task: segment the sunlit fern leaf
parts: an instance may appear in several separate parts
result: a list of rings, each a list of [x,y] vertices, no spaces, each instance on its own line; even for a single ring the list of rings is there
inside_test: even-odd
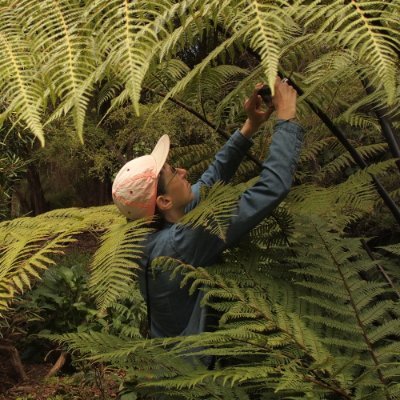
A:
[[[270,89],[274,94],[274,87],[282,45],[288,36],[293,36],[297,31],[297,27],[294,21],[291,17],[291,10],[286,1],[279,1],[272,3],[255,0],[249,1],[241,1],[237,6],[238,12],[235,19],[232,23],[232,29],[235,31],[241,31],[245,26],[246,30],[244,37],[251,47],[260,55],[261,61]]]
[[[173,31],[172,20],[186,14],[186,10],[192,2],[175,3],[168,0],[164,0],[156,2],[147,1],[129,2],[122,0],[115,0],[108,2],[98,0],[89,5],[87,12],[89,16],[93,21],[101,54],[105,57],[119,80],[123,82],[137,114],[139,114],[139,103],[142,83],[154,57],[158,56],[158,52],[162,51],[160,44],[170,36]]]
[[[7,107],[0,117],[1,120],[10,114],[15,112],[19,119],[23,120],[31,131],[40,141],[43,146],[44,142],[44,135],[43,126],[41,122],[41,114],[43,110],[43,97],[44,89],[38,75],[37,66],[33,55],[30,50],[31,44],[24,34],[20,27],[17,9],[8,9],[1,14],[0,21],[0,55],[1,59],[0,74],[0,90],[2,101]]]
[[[142,256],[144,237],[152,231],[147,227],[149,221],[145,220],[138,220],[133,222],[111,225],[108,231],[102,236],[100,248],[96,251],[91,264],[91,273],[89,283],[89,287],[96,300],[97,305],[102,311],[130,290],[130,286],[135,275],[135,270],[139,267],[137,263]]]
[[[220,182],[217,183],[210,189],[203,187],[202,199],[199,205],[194,209],[188,213],[180,220],[179,224],[189,225],[194,228],[198,227],[202,227],[207,230],[212,234],[217,236],[224,240],[226,236],[226,231],[228,227],[230,219],[233,215],[234,211],[237,206],[237,200],[239,196],[238,190],[231,186],[225,185]]]
[[[45,76],[46,82],[50,84],[49,88],[61,102],[47,122],[71,112],[79,138],[83,141],[83,126],[92,88],[92,82],[95,62],[90,47],[90,32],[83,17],[84,9],[79,1],[60,1],[50,0],[38,1],[22,0],[18,5],[18,9],[27,31],[34,41],[33,51],[42,65],[42,72]]]
[[[48,221],[35,220],[35,218],[26,218],[27,225],[25,227],[23,221],[18,226],[12,223],[4,224],[0,227],[1,231],[5,233],[3,241],[0,245],[1,249],[0,256],[0,296],[1,302],[0,309],[0,313],[7,309],[14,297],[18,294],[23,293],[26,289],[31,287],[31,283],[40,278],[40,274],[50,266],[54,264],[54,256],[58,255],[63,253],[63,249],[76,239],[72,237],[81,231],[80,223],[62,223],[55,225]],[[33,219],[34,226],[30,227]]]
[[[373,86],[378,87],[384,86],[388,103],[393,103],[396,95],[396,61],[400,45],[398,34],[399,22],[394,16],[400,11],[400,4],[397,0],[388,8],[380,2],[373,2],[366,0],[360,0],[348,2],[341,0],[336,0],[321,6],[319,0],[313,2],[308,5],[306,27],[311,26],[318,21],[322,21],[317,34],[321,34],[327,30],[332,34],[331,40],[348,49],[363,63],[372,68],[375,73],[370,81]],[[325,19],[321,20],[322,15]]]
[[[68,224],[69,220],[71,223],[80,222],[82,230],[94,231],[94,232],[98,231],[102,232],[113,224],[124,223],[126,220],[114,205],[110,205],[108,206],[82,208],[78,208],[56,209],[36,217],[38,219],[49,219],[49,223],[53,221],[57,223]]]

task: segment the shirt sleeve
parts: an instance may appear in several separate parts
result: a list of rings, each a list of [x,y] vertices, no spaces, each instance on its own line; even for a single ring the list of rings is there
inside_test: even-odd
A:
[[[239,201],[237,209],[228,228],[227,237],[227,246],[233,245],[242,237],[260,222],[269,215],[288,194],[292,184],[292,180],[298,161],[304,134],[303,128],[297,123],[283,120],[279,120],[275,126],[273,139],[270,147],[269,154],[262,166],[262,170],[258,181],[250,188],[243,193]]]
[[[262,169],[258,181],[241,195],[237,208],[229,224],[226,243],[200,228],[193,229],[176,223],[171,231],[171,243],[179,257],[186,262],[198,266],[204,266],[214,262],[223,249],[233,245],[272,212],[288,193],[292,183],[292,179],[300,153],[304,132],[302,127],[294,122],[281,120],[275,125],[274,133],[268,156],[262,165]],[[212,182],[212,178],[206,175],[206,182]]]
[[[252,146],[253,141],[242,135],[239,130],[236,130],[225,144],[216,155],[214,161],[202,175],[198,181],[192,186],[192,191],[194,194],[194,200],[187,206],[185,211],[187,212],[193,209],[200,202],[200,190],[201,186],[205,185],[209,187],[219,181],[226,183],[230,181],[250,147]]]

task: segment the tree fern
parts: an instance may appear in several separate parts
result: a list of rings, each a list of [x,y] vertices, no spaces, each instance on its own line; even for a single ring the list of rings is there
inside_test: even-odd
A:
[[[286,40],[288,36],[293,35],[298,32],[298,28],[291,17],[292,10],[286,1],[277,1],[272,3],[268,3],[257,0],[241,1],[236,6],[241,10],[231,24],[232,30],[236,31],[246,27],[244,38],[255,51],[260,55],[263,68],[272,92],[274,94],[274,86],[275,80],[278,70],[278,65],[281,53],[282,44]]]
[[[179,93],[182,92],[197,75],[202,73],[207,66],[215,59],[220,55],[228,48],[246,31],[243,27],[241,30],[237,32],[232,36],[220,44],[207,55],[202,62],[197,65],[183,78],[167,93],[165,97],[161,102],[159,106],[161,108],[169,98],[174,96]]]
[[[329,174],[336,175],[342,171],[346,168],[353,166],[356,164],[354,160],[349,153],[344,153],[336,158],[331,162],[323,166],[320,172],[317,177],[320,181],[324,181]],[[364,160],[374,157],[387,151],[387,143],[377,143],[370,145],[357,147],[357,152],[362,156]]]
[[[348,222],[356,220],[370,212],[378,202],[378,197],[372,182],[370,174],[389,173],[395,164],[395,160],[387,160],[370,166],[364,170],[360,170],[351,175],[347,180],[340,184],[324,188],[314,185],[308,184],[293,188],[288,198],[287,203],[291,211],[295,214],[299,213],[314,214],[330,218],[340,218],[342,226],[345,226]]]
[[[372,391],[375,396],[388,399],[397,392],[395,388],[390,385],[398,380],[390,364],[396,361],[395,355],[387,353],[386,348],[389,337],[399,334],[400,321],[391,316],[391,311],[398,308],[398,304],[390,300],[382,300],[381,295],[391,291],[386,282],[370,281],[363,279],[370,269],[375,269],[375,263],[363,257],[359,241],[355,240],[339,238],[336,232],[331,234],[322,223],[309,220],[312,234],[316,234],[321,243],[316,246],[316,238],[306,235],[299,238],[301,243],[300,257],[296,259],[304,266],[300,269],[293,269],[297,274],[309,278],[297,283],[311,289],[311,297],[325,296],[324,314],[317,318],[310,316],[313,321],[327,327],[331,335],[322,340],[331,346],[345,349],[353,356],[356,349],[359,357],[353,359],[356,373],[362,374],[357,381],[357,393],[356,398],[361,398]],[[364,369],[362,373],[357,371],[357,365]],[[330,230],[334,232],[334,225]]]
[[[54,257],[63,254],[64,249],[77,239],[78,235],[84,232],[102,233],[108,228],[124,221],[114,206],[108,206],[85,209],[64,209],[56,210],[31,218],[21,218],[0,223],[0,314],[6,310],[16,295],[20,295],[40,277],[42,272],[54,264]]]
[[[124,84],[137,113],[139,113],[139,103],[142,83],[154,57],[156,57],[158,51],[164,52],[160,44],[168,38],[173,30],[172,22],[175,17],[179,18],[194,1],[176,3],[166,0],[155,2],[142,1],[133,3],[120,0],[109,2],[99,0],[92,3],[87,10],[88,14],[95,22],[94,28],[97,33],[100,51],[106,59],[105,63],[109,65],[117,76]]]
[[[331,40],[349,50],[366,66],[365,72],[369,74],[368,69],[372,69],[376,75],[372,75],[371,84],[376,87],[384,86],[388,102],[393,104],[396,96],[396,66],[397,52],[400,47],[398,33],[399,21],[393,16],[400,10],[400,5],[396,0],[387,9],[385,4],[361,0],[348,2],[343,0],[337,0],[321,6],[319,0],[310,4],[306,10],[307,16],[306,27],[310,26],[323,17],[329,15],[320,25],[318,34],[328,30],[332,33]]]

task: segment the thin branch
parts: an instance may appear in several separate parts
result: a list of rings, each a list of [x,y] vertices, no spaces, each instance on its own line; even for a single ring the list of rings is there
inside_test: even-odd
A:
[[[390,118],[389,116],[389,112],[386,108],[375,106],[374,110],[377,117],[380,125],[382,134],[386,140],[388,144],[393,157],[400,159],[400,148],[399,139],[396,135]],[[371,86],[367,78],[363,78],[360,73],[359,76],[362,83],[367,94],[373,94],[374,90]],[[400,172],[400,160],[396,160],[396,164]]]
[[[205,117],[191,107],[181,101],[176,99],[170,96],[168,100],[169,100],[180,107],[184,109],[199,119],[204,123],[226,139],[229,139],[230,137],[229,133],[228,133],[211,122]],[[251,153],[247,152],[246,155],[249,159],[255,163],[258,167],[262,168],[262,163],[254,156]],[[166,93],[160,92],[154,89],[148,87],[144,87],[144,89],[149,91],[161,97],[166,97]]]

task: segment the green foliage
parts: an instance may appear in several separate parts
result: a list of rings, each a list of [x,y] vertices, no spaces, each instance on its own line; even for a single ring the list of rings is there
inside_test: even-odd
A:
[[[307,398],[317,395],[321,398],[363,399],[370,396],[387,399],[397,397],[399,347],[396,340],[400,327],[398,302],[391,287],[383,279],[377,268],[378,261],[371,261],[362,249],[358,239],[346,239],[334,225],[326,226],[318,218],[297,220],[297,227],[290,248],[283,249],[270,242],[265,246],[256,246],[254,242],[243,250],[226,252],[224,264],[210,268],[195,268],[172,259],[159,259],[159,265],[185,275],[184,284],[190,285],[191,291],[207,288],[202,302],[220,312],[220,325],[217,331],[196,336],[146,340],[122,340],[115,336],[100,334],[71,334],[53,337],[86,354],[91,360],[107,362],[128,368],[130,378],[136,382],[135,393],[160,393],[171,398],[206,398],[210,396],[226,398],[251,398],[257,393],[264,393],[265,398]],[[212,355],[218,355],[217,368],[211,371],[198,364],[199,356],[206,357]]]
[[[240,0],[208,1],[188,0],[139,1],[127,3],[121,0],[91,2],[42,0],[4,1],[0,22],[2,66],[0,70],[2,100],[5,106],[4,118],[16,116],[17,123],[22,123],[44,143],[46,124],[67,113],[72,116],[78,136],[82,139],[84,119],[100,86],[100,105],[112,100],[114,108],[129,100],[138,115],[143,87],[166,91],[166,98],[181,96],[200,105],[203,114],[235,111],[255,80],[265,79],[273,91],[273,83],[279,66],[304,83],[305,97],[334,112],[345,107],[349,121],[360,115],[361,107],[376,101],[382,105],[397,105],[399,100],[397,59],[400,47],[398,14],[400,7],[398,0],[388,3],[383,1],[331,2]],[[375,90],[373,95],[363,96],[360,78],[367,79]],[[196,64],[191,69],[184,63],[186,53],[195,53]],[[247,50],[257,55],[259,61],[239,58]],[[300,116],[309,113],[300,100]],[[245,64],[246,68],[238,68],[238,64]]]
[[[220,314],[218,331],[197,336],[144,340],[139,329],[144,317],[143,303],[132,283],[135,265],[140,254],[140,244],[148,231],[143,222],[126,223],[109,207],[82,210],[76,209],[54,211],[35,218],[16,220],[1,225],[4,233],[10,228],[34,226],[48,221],[59,230],[66,224],[71,229],[103,233],[98,249],[92,260],[90,288],[102,313],[93,312],[92,324],[79,325],[77,333],[42,336],[62,341],[92,362],[104,362],[127,370],[127,380],[132,382],[132,392],[140,395],[160,393],[171,398],[251,398],[258,393],[263,393],[262,398],[306,398],[311,396],[362,399],[369,396],[388,399],[397,397],[398,345],[395,339],[400,331],[398,301],[397,245],[384,247],[382,256],[376,254],[376,261],[371,261],[361,248],[359,240],[346,238],[343,232],[347,219],[335,218],[335,225],[326,225],[317,218],[301,217],[295,222],[286,207],[281,207],[253,231],[241,248],[225,252],[223,264],[207,268],[196,268],[172,259],[159,259],[158,263],[172,272],[185,274],[183,284],[190,285],[190,291],[204,290],[203,304],[213,308]],[[51,304],[64,304],[65,298],[47,290],[54,283],[37,290],[38,297]],[[218,356],[216,369],[211,371],[204,368],[198,359],[212,356]],[[59,269],[57,282],[66,281],[71,285],[74,270]],[[217,214],[233,201],[228,197],[221,196]],[[377,264],[386,270],[394,286],[385,280]],[[218,185],[209,192],[211,198],[223,190]],[[214,220],[206,216],[200,223],[213,226]],[[246,183],[231,191],[233,195],[251,183]],[[77,306],[71,299],[67,302],[71,311]],[[13,251],[13,247],[5,247],[4,256]]]
[[[40,274],[50,266],[55,264],[55,257],[63,253],[67,246],[76,241],[75,236],[82,232],[101,230],[106,226],[110,226],[114,222],[118,224],[123,219],[114,208],[106,207],[83,211],[78,209],[58,210],[47,213],[35,218],[22,218],[0,223],[0,233],[0,315],[5,311],[16,294],[22,294],[35,280],[40,278]]]
[[[299,98],[298,116],[307,129],[306,141],[292,192],[285,203],[255,229],[238,249],[226,250],[221,265],[201,269],[171,259],[158,261],[173,273],[183,273],[191,291],[204,290],[203,303],[220,313],[219,326],[215,332],[190,337],[146,340],[142,337],[145,308],[134,279],[144,240],[149,231],[144,220],[128,224],[113,207],[56,210],[34,218],[23,218],[0,223],[0,302],[1,326],[8,329],[19,300],[83,233],[96,237],[96,252],[91,259],[88,283],[74,267],[59,266],[45,273],[45,286],[35,286],[35,308],[65,310],[69,316],[80,310],[90,321],[89,327],[70,317],[71,332],[53,337],[92,362],[102,361],[126,370],[133,397],[158,395],[178,399],[392,399],[399,398],[399,259],[398,230],[388,215],[383,213],[369,173],[379,174],[396,200],[399,196],[399,179],[395,163],[382,140],[379,123],[372,110],[379,105],[388,110],[398,128],[399,90],[399,1],[286,1],[243,0],[81,1],[3,1],[0,19],[0,93],[3,110],[0,120],[10,119],[14,127],[27,127],[43,144],[45,136],[54,146],[42,150],[42,155],[105,180],[110,178],[123,162],[150,149],[159,135],[173,132],[172,160],[190,168],[193,178],[198,177],[215,151],[215,135],[166,102],[169,98],[196,111],[203,120],[225,129],[241,120],[242,102],[257,82],[266,80],[271,88],[278,69],[300,82],[305,94]],[[258,170],[245,160],[235,178],[238,187],[216,185],[197,209],[181,222],[205,228],[224,238],[227,217],[233,212],[236,196],[253,182]],[[309,109],[305,99],[319,106],[340,126],[369,166],[361,171]],[[382,227],[391,233],[389,244],[367,255],[354,235],[357,226],[372,226],[374,236]],[[262,160],[270,142],[271,121],[255,140],[254,153]],[[86,304],[54,291],[59,287],[76,294],[82,284]],[[207,370],[198,359],[217,355],[216,370]],[[73,150],[65,157],[58,156],[66,140]],[[365,96],[364,82],[371,84],[374,93]],[[79,141],[73,136],[68,117],[72,117]],[[68,327],[51,327],[53,333],[65,332]],[[84,131],[88,146],[79,147]],[[85,305],[94,300],[98,310]],[[142,118],[133,118],[132,107]]]
[[[137,262],[142,256],[143,243],[144,237],[152,231],[147,227],[149,220],[139,220],[131,222],[112,225],[108,231],[101,238],[102,244],[97,251],[93,258],[91,266],[91,277],[89,285],[92,293],[96,298],[98,307],[103,310],[120,298],[126,295],[131,289],[131,285],[135,276],[134,270],[140,267]]]
[[[10,209],[9,204],[11,201],[13,190],[13,186],[21,177],[25,170],[26,164],[21,158],[14,154],[7,151],[4,156],[0,159],[0,220],[8,218],[10,215]]]
[[[61,333],[67,332],[78,329],[83,325],[88,324],[94,317],[97,313],[94,302],[90,299],[87,284],[87,272],[88,256],[71,253],[63,259],[61,263],[56,261],[56,266],[48,270],[43,274],[41,282],[31,291],[25,296],[25,300],[18,308],[28,312],[35,312],[39,319],[36,325],[36,330]],[[34,333],[35,327],[31,324],[29,333]]]
[[[194,228],[202,226],[212,234],[217,236],[224,240],[226,237],[226,232],[230,218],[233,214],[237,204],[239,193],[236,189],[230,186],[218,182],[211,188],[202,188],[201,200],[200,204],[184,216],[179,222],[185,225],[188,225]]]

